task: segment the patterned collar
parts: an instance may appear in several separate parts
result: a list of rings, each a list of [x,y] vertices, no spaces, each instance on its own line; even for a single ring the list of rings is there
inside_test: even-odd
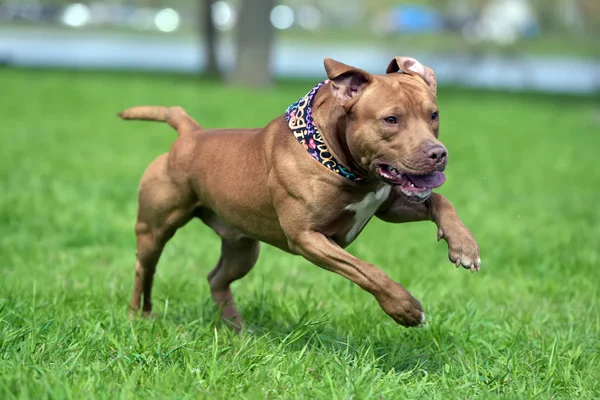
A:
[[[311,156],[321,164],[338,174],[349,180],[362,183],[367,182],[367,180],[348,168],[341,165],[330,152],[315,124],[312,115],[312,104],[317,91],[325,84],[329,82],[328,80],[318,84],[303,97],[288,107],[286,111],[286,120],[290,129],[298,141],[308,152]]]

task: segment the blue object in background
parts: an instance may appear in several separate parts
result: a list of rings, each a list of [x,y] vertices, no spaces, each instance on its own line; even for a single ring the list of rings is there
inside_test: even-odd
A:
[[[434,32],[438,32],[442,30],[444,26],[444,19],[442,15],[436,11],[426,7],[415,5],[397,6],[392,13],[392,19],[395,29],[399,31],[415,33]]]

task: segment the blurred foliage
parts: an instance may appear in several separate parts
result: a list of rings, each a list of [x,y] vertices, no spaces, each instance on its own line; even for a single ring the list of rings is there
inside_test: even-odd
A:
[[[543,28],[548,31],[568,33],[587,32],[600,33],[600,1],[596,0],[528,0],[527,2],[533,7]],[[304,4],[310,4],[320,7],[355,7],[359,8],[363,19],[367,19],[375,13],[384,11],[396,6],[412,4],[431,7],[445,13],[450,12],[458,7],[464,7],[472,9],[474,13],[480,12],[485,6],[498,0],[372,0],[367,2],[356,0],[329,0],[325,2],[314,0],[298,0],[288,1],[284,0],[277,2],[298,6]],[[202,0],[179,0],[175,2],[167,0],[106,0],[101,2],[107,4],[122,5],[138,7],[172,7],[186,9],[197,6]],[[30,5],[40,5],[63,6],[77,2],[88,4],[94,3],[94,0],[82,0],[78,1],[66,0],[9,0],[0,3],[23,6]],[[565,24],[565,10],[571,7],[578,12],[582,19],[583,24],[575,29]],[[228,2],[239,7],[240,0],[229,0]]]
[[[322,14],[322,24],[317,31],[308,31],[295,25],[290,29],[278,32],[277,39],[290,40],[300,40],[310,43],[343,43],[348,46],[357,43],[374,43],[379,46],[395,46],[410,49],[416,48],[437,51],[492,52],[496,51],[513,52],[530,52],[535,54],[570,55],[589,57],[600,57],[600,0],[526,0],[533,9],[540,34],[521,38],[509,45],[500,45],[484,41],[476,43],[466,39],[460,33],[465,23],[472,21],[481,15],[486,6],[503,0],[373,0],[367,2],[359,0],[278,0],[278,4],[285,4],[295,9],[308,4],[318,8]],[[435,33],[413,34],[396,30],[377,34],[372,30],[377,24],[377,18],[383,15],[391,15],[391,10],[397,7],[410,4],[433,8],[448,18],[450,22],[444,34]],[[188,36],[202,34],[197,26],[202,16],[201,3],[205,0],[180,0],[176,2],[165,0],[106,0],[102,4],[152,8],[175,7],[183,17],[180,29],[169,36],[184,35]],[[75,2],[71,0],[0,0],[0,5],[26,6],[36,4],[61,7]],[[120,34],[137,32],[126,26],[89,26],[77,32],[104,30]],[[226,0],[239,11],[241,0]],[[233,39],[232,31],[222,31],[219,36]],[[54,27],[54,22],[44,21],[43,26]],[[94,0],[80,0],[85,4],[99,3]],[[157,32],[145,31],[140,34],[163,34]],[[42,23],[35,22],[41,28]]]

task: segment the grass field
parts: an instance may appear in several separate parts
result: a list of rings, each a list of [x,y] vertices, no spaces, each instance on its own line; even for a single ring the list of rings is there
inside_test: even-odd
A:
[[[170,242],[159,265],[154,289],[156,320],[128,320],[127,308],[134,275],[135,241],[133,233],[138,179],[149,162],[167,149],[176,136],[166,125],[118,121],[114,114],[127,106],[142,104],[181,104],[206,127],[261,127],[307,91],[313,82],[288,82],[270,90],[251,92],[189,77],[82,72],[59,72],[1,69],[0,80],[0,399],[164,398],[289,398],[355,399],[436,398],[600,398],[600,171],[598,165],[600,130],[597,100],[543,95],[495,93],[441,88],[442,138],[450,152],[448,180],[440,191],[449,197],[481,245],[483,265],[479,275],[456,269],[447,261],[446,244],[436,242],[433,223],[394,225],[373,221],[349,251],[380,266],[422,301],[430,324],[425,329],[409,330],[398,326],[382,312],[373,298],[352,284],[301,259],[264,245],[255,271],[233,287],[241,311],[255,333],[234,336],[219,324],[205,277],[219,257],[219,240],[199,222],[192,222]]]

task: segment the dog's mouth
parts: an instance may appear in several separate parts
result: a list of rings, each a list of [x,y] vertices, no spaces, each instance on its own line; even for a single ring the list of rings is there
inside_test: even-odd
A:
[[[411,199],[420,202],[428,198],[431,194],[433,189],[439,187],[445,182],[446,178],[444,173],[440,171],[436,171],[431,173],[421,175],[411,174],[401,172],[394,166],[387,164],[378,164],[376,167],[376,172],[383,181],[393,186]]]

